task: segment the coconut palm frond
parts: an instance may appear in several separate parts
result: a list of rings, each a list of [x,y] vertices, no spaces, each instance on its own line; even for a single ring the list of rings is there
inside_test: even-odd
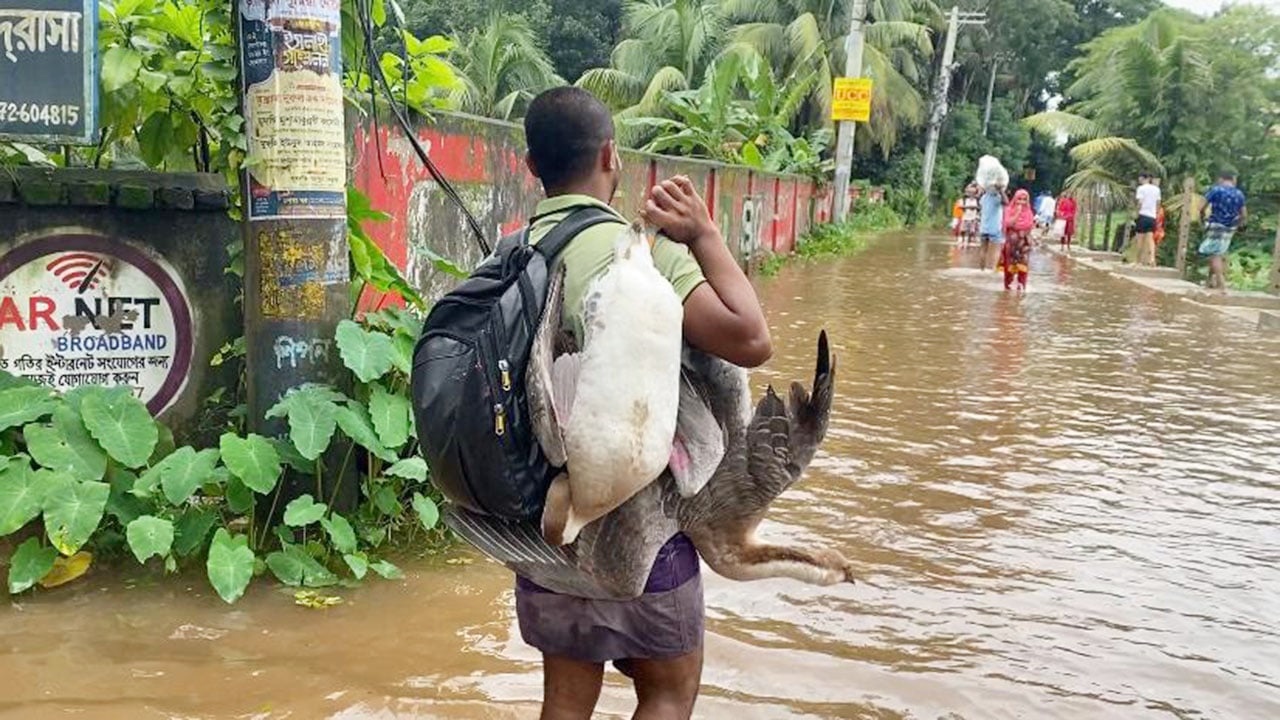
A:
[[[877,22],[866,27],[865,33],[867,42],[873,44],[882,49],[898,46],[905,46],[922,53],[927,57],[932,55],[933,48],[932,39],[932,31],[926,26],[914,22],[902,21],[891,21],[887,22]]]
[[[785,35],[789,48],[793,64],[798,65],[806,63],[818,55],[826,55],[828,44],[818,20],[812,13],[805,13],[798,17],[786,26]]]
[[[1091,140],[1104,135],[1104,130],[1094,121],[1080,115],[1061,111],[1047,111],[1032,115],[1022,120],[1023,124],[1031,130],[1053,138],[1064,136],[1068,139],[1080,139]]]
[[[1085,166],[1106,164],[1110,160],[1118,159],[1134,163],[1149,170],[1163,173],[1164,169],[1163,165],[1155,155],[1130,138],[1110,136],[1086,141],[1072,148],[1070,154],[1073,160]]]
[[[667,93],[689,89],[689,81],[680,69],[668,66],[657,71],[650,80],[646,89],[640,100],[635,105],[637,114],[641,116],[651,116],[658,115],[661,110],[662,103]]]
[[[782,67],[787,61],[789,50],[786,28],[782,25],[770,23],[748,23],[736,26],[729,34],[730,41],[722,53],[732,51],[735,46],[749,46],[768,58],[773,65]]]
[[[731,21],[739,23],[754,23],[781,24],[787,22],[788,16],[786,4],[775,0],[721,0],[720,9],[724,16]]]
[[[646,84],[644,79],[631,75],[615,68],[594,68],[586,71],[575,85],[589,91],[612,109],[618,110],[635,105],[645,94]]]

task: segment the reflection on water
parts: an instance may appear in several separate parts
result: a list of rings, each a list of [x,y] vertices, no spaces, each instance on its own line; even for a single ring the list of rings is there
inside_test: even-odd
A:
[[[824,590],[776,580],[744,585],[709,576],[706,687],[699,718],[1264,718],[1280,716],[1280,537],[1273,525],[1280,499],[1280,344],[1222,317],[1038,253],[1027,296],[1006,295],[995,273],[972,270],[974,255],[955,253],[941,240],[900,237],[880,241],[854,260],[794,266],[760,287],[774,327],[777,358],[755,380],[781,384],[810,377],[817,331],[827,327],[840,358],[836,405],[827,441],[801,484],[779,501],[762,535],[834,544],[862,566],[863,583]],[[326,611],[304,610],[264,583],[234,608],[225,607],[197,581],[129,589],[103,580],[13,604],[0,628],[0,671],[9,681],[0,703],[0,718],[524,718],[534,713],[540,688],[537,659],[515,634],[508,574],[488,562],[469,565],[417,564],[404,583],[377,582],[346,594],[347,605]],[[601,705],[602,716],[626,716],[628,689],[614,675]]]

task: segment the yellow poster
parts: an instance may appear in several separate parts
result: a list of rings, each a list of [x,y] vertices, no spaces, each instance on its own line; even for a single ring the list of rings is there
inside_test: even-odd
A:
[[[834,83],[832,113],[832,121],[849,121],[866,122],[870,121],[873,81],[869,78],[837,78]]]

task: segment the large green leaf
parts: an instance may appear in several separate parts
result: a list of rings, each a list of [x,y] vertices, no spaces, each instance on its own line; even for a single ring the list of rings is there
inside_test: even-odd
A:
[[[368,383],[379,378],[391,369],[393,361],[393,347],[390,337],[384,333],[366,331],[353,321],[345,320],[338,325],[335,337],[342,359],[348,368],[363,382]]]
[[[281,551],[271,553],[266,559],[267,566],[282,583],[292,586],[322,587],[334,584],[339,580],[334,574],[296,545],[288,545]]]
[[[0,431],[25,424],[37,420],[53,411],[56,406],[56,400],[53,391],[40,386],[19,386],[0,391]]]
[[[386,579],[403,579],[404,575],[400,568],[386,560],[380,560],[369,565],[369,568],[382,577]]]
[[[110,485],[103,482],[89,482],[77,481],[65,473],[57,471],[41,470],[35,473],[37,482],[45,484],[43,506],[46,535],[57,550],[67,556],[71,556],[87,542],[97,528],[103,516],[110,493]]]
[[[369,567],[368,557],[364,553],[360,552],[354,553],[343,554],[343,560],[351,570],[354,577],[359,580],[364,578],[368,571]]]
[[[210,510],[194,507],[188,507],[177,521],[174,528],[175,532],[172,549],[175,554],[181,557],[186,557],[200,550],[213,527],[219,519],[217,513]]]
[[[281,473],[279,457],[270,442],[264,437],[254,434],[242,438],[233,433],[227,433],[221,436],[219,445],[222,459],[229,470],[249,488],[261,495],[273,491]]]
[[[97,392],[92,392],[85,395],[81,403],[82,418],[89,433],[113,459],[130,468],[139,467],[146,463],[158,441],[159,435],[156,424],[143,404],[123,389],[104,390],[99,388]]]
[[[148,513],[153,508],[150,503],[132,493],[138,481],[136,474],[118,466],[113,466],[106,479],[111,487],[111,493],[106,506],[106,512],[113,517],[121,525],[126,525],[138,517]]]
[[[95,440],[91,437],[77,413],[65,404],[53,411],[53,425],[28,425],[23,431],[28,450],[35,461],[46,468],[65,471],[77,480],[100,480],[106,472],[107,457]]]
[[[224,528],[218,528],[210,547],[206,564],[207,577],[217,593],[226,603],[233,603],[241,597],[252,579],[255,563],[255,555],[248,545],[248,538],[242,535],[233,536]]]
[[[233,513],[242,514],[248,513],[255,503],[255,493],[237,477],[231,477],[226,484],[225,495],[229,508]]]
[[[41,484],[25,458],[18,458],[19,462],[9,462],[0,473],[0,536],[8,535],[18,530],[37,517],[41,512],[46,485]]]
[[[131,83],[137,76],[143,61],[143,57],[141,53],[131,48],[121,46],[108,49],[102,56],[100,74],[102,88],[107,92],[114,92]]]
[[[338,409],[336,402],[350,400],[343,395],[325,386],[311,385],[293,390],[267,412],[268,418],[287,417],[292,445],[305,460],[314,462],[327,448],[335,431]]]
[[[428,530],[433,529],[438,524],[440,516],[439,510],[435,502],[419,493],[414,493],[412,500],[412,505],[418,516],[423,527]]]
[[[51,547],[42,547],[37,537],[31,537],[21,544],[9,560],[8,589],[11,594],[20,593],[30,588],[52,570],[58,553]]]
[[[383,445],[375,430],[367,409],[363,405],[353,404],[337,407],[337,424],[348,437],[375,456],[387,462],[395,462],[398,455]]]
[[[321,518],[320,523],[327,533],[333,546],[337,551],[345,554],[357,552],[357,539],[353,528],[349,521],[344,517],[335,513],[328,517]]]
[[[169,554],[174,540],[175,530],[172,521],[152,516],[142,516],[129,523],[126,530],[126,537],[130,548],[139,563],[144,563],[151,557],[163,557]]]
[[[386,475],[419,481],[426,481],[428,473],[428,468],[424,459],[419,457],[412,457],[401,460],[384,471]]]
[[[180,449],[165,459],[164,467],[161,473],[161,482],[165,496],[175,506],[183,503],[204,483],[211,477],[219,458],[219,450],[210,448],[198,452],[189,446]]]
[[[313,497],[309,494],[305,494],[293,500],[286,506],[283,518],[286,525],[293,527],[302,527],[318,521],[327,513],[327,506],[322,503],[316,503]]]
[[[393,450],[403,447],[408,440],[412,427],[412,407],[406,396],[389,393],[380,385],[374,385],[370,396],[369,409],[373,424],[383,445]]]

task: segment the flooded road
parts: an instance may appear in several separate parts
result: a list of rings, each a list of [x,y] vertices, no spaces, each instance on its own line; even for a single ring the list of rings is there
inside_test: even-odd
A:
[[[1280,343],[1209,311],[1037,253],[1027,296],[1005,295],[994,273],[977,273],[939,239],[883,238],[855,259],[794,266],[759,285],[773,325],[777,356],[755,384],[809,379],[818,329],[827,328],[840,359],[830,435],[804,480],[776,504],[764,536],[835,545],[860,566],[863,583],[824,590],[782,580],[740,584],[707,575],[707,669],[698,718],[1280,718]],[[4,610],[0,629],[0,718],[522,718],[535,716],[541,680],[536,657],[515,631],[509,573],[484,561],[463,565],[423,562],[406,568],[409,579],[343,591],[347,604],[327,611],[305,610],[263,582],[235,607],[224,607],[199,578],[131,588],[102,577],[27,599]],[[625,718],[631,707],[628,688],[611,672],[600,716]]]

